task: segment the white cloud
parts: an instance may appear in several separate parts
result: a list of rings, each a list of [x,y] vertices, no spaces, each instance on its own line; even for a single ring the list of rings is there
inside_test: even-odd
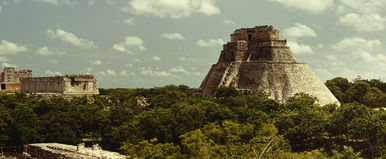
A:
[[[62,76],[63,74],[59,72],[55,72],[48,70],[47,69],[45,73],[50,76]]]
[[[54,31],[50,29],[47,30],[47,35],[53,39],[59,39],[67,43],[69,43],[75,46],[83,48],[96,48],[94,42],[89,40],[80,38],[73,34],[73,33],[65,31],[61,29],[56,29],[58,30]]]
[[[339,24],[352,27],[358,32],[364,32],[379,31],[384,30],[385,25],[386,21],[386,18],[380,15],[375,13],[373,14],[366,14],[362,15],[354,13],[349,13],[342,16],[340,17],[338,23]]]
[[[335,13],[336,12],[338,14],[343,14],[349,12],[349,10],[346,6],[342,5],[339,5],[336,9]]]
[[[197,41],[196,44],[197,46],[202,47],[213,47],[217,46],[222,45],[225,43],[223,39],[213,39],[205,40],[201,39]]]
[[[296,23],[295,24],[293,27],[287,28],[283,30],[284,36],[295,38],[304,37],[316,37],[317,35],[313,29],[304,24]]]
[[[125,70],[118,72],[114,70],[110,69],[105,70],[107,71],[101,71],[97,73],[96,74],[96,75],[103,76],[129,76],[129,74],[126,70]],[[131,74],[130,72],[130,75],[133,75],[133,71]],[[88,71],[91,71],[91,67],[90,70]]]
[[[2,6],[0,4],[0,14],[2,11]]]
[[[223,23],[226,24],[235,25],[237,24],[233,21],[228,19],[226,20],[224,20]]]
[[[124,52],[126,52],[126,48],[125,48],[124,44],[114,44],[112,48],[113,49],[117,51]],[[128,53],[133,53],[130,51],[128,51]]]
[[[291,50],[294,54],[304,55],[308,55],[313,54],[313,50],[312,49],[309,45],[301,44],[298,43],[293,41],[288,41],[288,43],[287,43]]]
[[[55,50],[47,49],[49,48],[45,46],[45,47],[40,48],[36,50],[36,53],[43,56],[58,55],[65,55],[66,53],[66,52],[59,50]]]
[[[143,67],[141,71],[140,70],[140,74],[146,76],[161,77],[167,77],[171,75],[170,73],[164,71],[160,71],[156,69],[152,69],[151,67]]]
[[[130,64],[126,64],[124,65],[130,68],[134,66],[133,65],[129,63]]]
[[[374,40],[368,40],[358,37],[350,37],[342,40],[336,44],[332,46],[333,49],[340,52],[348,52],[367,51],[373,51],[377,49],[381,48],[382,45],[380,41],[376,39]]]
[[[190,73],[181,66],[177,66],[179,67],[175,67],[170,70],[170,72],[179,73],[183,73],[187,74]]]
[[[182,61],[187,61],[191,62],[195,60],[191,58],[181,57],[178,59]]]
[[[193,72],[194,75],[199,76],[202,74],[199,72]]]
[[[2,67],[12,67],[16,68],[17,66],[16,65],[3,62],[2,65]]]
[[[337,57],[333,55],[327,55],[329,54],[325,55],[325,56],[327,59],[335,61],[339,59]]]
[[[334,45],[330,47],[336,51],[334,56],[330,56],[334,58],[326,57],[330,60],[334,60],[339,62],[337,64],[331,63],[333,68],[337,68],[341,70],[345,67],[352,70],[352,74],[348,74],[353,77],[360,75],[362,77],[369,78],[373,78],[377,77],[376,74],[380,75],[386,71],[386,55],[383,53],[379,53],[383,51],[382,44],[378,39],[365,39],[358,37],[349,37],[345,38]],[[348,60],[347,57],[351,57]],[[346,60],[339,60],[344,59]]]
[[[90,63],[94,65],[101,65],[102,63],[102,61],[100,60],[90,60]]]
[[[114,71],[115,70],[110,69],[109,69],[105,71],[107,75],[114,76],[118,74]]]
[[[377,13],[385,9],[386,5],[386,1],[384,0],[341,0],[341,3],[346,6],[352,9],[362,13]]]
[[[58,64],[60,62],[57,60],[53,59],[48,62],[51,64]]]
[[[105,0],[107,4],[111,6],[116,4],[118,2],[115,0]]]
[[[76,4],[76,2],[71,0],[35,0],[33,1],[39,2],[46,3],[57,6],[61,4],[72,5]]]
[[[0,62],[6,62],[10,60],[6,57],[4,57],[0,56]]]
[[[122,9],[123,11],[136,14],[151,15],[158,16],[164,18],[178,18],[187,17],[194,13],[200,13],[206,15],[211,15],[220,14],[220,9],[215,5],[214,0],[131,0],[128,7]]]
[[[160,36],[167,39],[177,40],[181,40],[185,38],[179,33],[165,33]]]
[[[91,71],[94,69],[90,67],[87,68],[83,71],[87,74],[91,74]]]
[[[153,56],[152,60],[153,58],[153,61],[161,61],[161,58],[157,56]]]
[[[88,0],[88,5],[90,6],[94,6],[94,5],[96,1],[97,0]]]
[[[125,24],[135,24],[135,19],[133,18],[128,18],[123,21]]]
[[[214,4],[214,0],[191,0],[190,2],[192,10],[196,10],[196,12],[201,13],[207,15],[211,15],[220,14],[221,12],[219,8]]]
[[[314,70],[319,74],[322,74],[325,78],[326,76],[329,77],[333,77],[333,75],[330,70],[321,68],[318,68]]]
[[[125,41],[121,43],[115,44],[112,46],[112,50],[113,49],[120,52],[124,52],[130,54],[135,54],[135,51],[144,51],[147,49],[144,47],[144,43],[142,39],[136,36],[127,36],[126,38],[125,36]]]
[[[51,51],[50,53],[48,49],[45,45],[45,47],[39,48],[36,52],[38,53],[36,54],[43,55],[47,55],[51,54]]]
[[[27,50],[27,48],[23,46],[19,46],[18,44],[4,40],[2,40],[0,46],[0,54],[16,54],[20,52],[26,52]]]
[[[103,71],[99,71],[101,72],[96,73],[96,75],[102,76],[106,76],[106,73]]]
[[[19,4],[22,0],[12,0],[15,4]],[[4,4],[8,5],[7,1],[4,1],[6,2],[2,4]]]
[[[292,9],[302,10],[313,14],[318,14],[322,12],[328,8],[329,7],[333,5],[333,0],[272,0],[270,1],[276,2],[284,6],[285,7]]]
[[[178,67],[174,67],[170,69],[170,72],[175,73],[179,74],[177,73],[188,75],[193,75],[198,76],[202,74],[198,72],[191,72],[185,69],[181,66],[176,66]],[[191,71],[195,69],[193,68],[191,68]]]
[[[64,5],[62,4],[67,5],[72,5],[79,4],[77,3],[81,1],[75,0],[32,0],[36,2],[37,2],[50,4],[55,6]],[[96,0],[86,0],[88,5],[91,6],[93,6],[95,4]],[[12,0],[16,3],[21,3],[19,2],[23,0]]]
[[[381,64],[386,65],[386,56],[382,54],[376,54],[364,51],[360,51],[356,54],[362,59],[366,62],[368,62],[372,64]]]
[[[126,70],[122,71],[118,74],[121,76],[128,76],[129,75]]]

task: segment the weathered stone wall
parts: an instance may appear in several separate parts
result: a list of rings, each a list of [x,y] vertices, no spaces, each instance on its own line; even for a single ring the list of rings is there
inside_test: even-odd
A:
[[[27,145],[26,149],[26,153],[30,155],[31,157],[41,159],[125,159],[130,157],[128,156],[122,155],[116,152],[105,151],[100,149],[100,147],[96,148],[96,145],[92,148],[83,147],[79,148],[77,146],[61,144],[57,143],[40,143],[36,144],[31,144]]]
[[[5,90],[1,90],[4,91],[19,91],[20,89],[20,83],[18,82],[14,82],[16,83],[4,83],[4,84],[6,88]]]
[[[65,91],[62,93],[67,94],[99,94],[98,85],[98,84],[95,78],[64,78],[65,84]]]
[[[99,94],[98,83],[94,76],[90,75],[70,75],[66,76],[46,77],[32,77],[32,70],[23,70],[17,71],[12,67],[6,67],[3,72],[0,73],[0,77],[1,91],[21,91],[27,93],[41,94],[64,95],[66,94],[71,95],[88,95]]]
[[[204,94],[213,95],[216,87],[224,86],[227,87],[234,87],[245,92],[254,92],[257,90],[264,90],[270,97],[284,103],[290,97],[298,93],[303,92],[316,97],[319,99],[319,103],[323,105],[333,103],[339,104],[339,102],[323,83],[312,71],[307,64],[296,61],[291,52],[286,40],[279,40],[279,32],[270,26],[258,26],[253,28],[247,28],[237,29],[231,36],[231,42],[225,44],[220,56],[218,63],[213,65],[199,88]],[[245,42],[245,45],[237,45],[241,42]]]
[[[243,40],[240,40],[236,42],[230,42],[223,46],[223,51],[222,51],[218,62],[221,63],[228,61],[244,61],[246,57],[245,57],[248,50],[248,42]]]
[[[69,157],[68,157],[64,154],[56,153],[52,151],[47,150],[45,147],[43,147],[36,145],[31,145],[33,144],[29,145],[28,144],[27,152],[31,157],[39,159],[73,159]]]
[[[279,101],[284,102],[290,97],[297,93],[304,92],[313,96],[318,97],[319,103],[323,105],[331,103],[338,102],[336,98],[332,95],[328,89],[320,80],[310,69],[307,64],[301,63],[285,63],[281,62],[277,63],[267,63],[249,62],[247,63],[242,63],[238,72],[239,76],[238,81],[234,81],[237,88],[242,89],[247,89],[251,90],[256,89],[262,89],[266,91],[270,96],[270,97]]]
[[[225,71],[227,67],[227,64],[221,63],[217,64],[212,65],[212,66],[205,78],[201,84],[200,89],[202,92],[203,93],[209,95],[213,95],[214,91],[215,88],[220,86],[221,81],[224,75]]]
[[[296,60],[290,51],[290,48],[286,44],[286,40],[262,41],[248,44],[248,42],[243,40],[236,42],[230,42],[224,45],[223,49],[220,56],[218,63],[225,63],[247,61],[245,62],[254,61],[290,61],[295,62]]]
[[[285,40],[272,40],[270,41],[260,41],[256,43],[255,47],[288,47],[286,43],[288,42]]]
[[[14,78],[16,82],[20,82],[21,77],[22,78],[25,78],[32,77],[32,71],[30,70],[19,70],[21,71],[14,72],[13,77]]]
[[[94,77],[90,78],[85,78],[73,76],[74,77],[58,76],[56,77],[44,77],[22,78],[21,81],[21,91],[27,93],[39,94],[46,95],[88,95],[99,94],[98,86],[98,82]]]
[[[3,72],[0,73],[0,77],[1,89],[3,91],[19,91],[20,89],[20,78],[32,77],[32,71],[30,70],[26,70],[14,71],[16,70],[12,67],[5,67]]]
[[[248,34],[246,33],[246,29],[243,33],[243,31],[241,31],[238,33],[231,34],[231,42],[236,42],[240,40],[243,40],[248,41]]]
[[[276,30],[261,31],[257,30],[259,31],[256,31],[253,37],[255,37],[255,40],[261,41],[270,40],[278,40],[279,38],[279,32]]]
[[[303,92],[318,98],[318,103],[322,105],[334,103],[339,104],[338,100],[335,97],[324,84],[311,70],[307,64],[294,62],[274,62],[262,61],[260,62],[234,62],[228,65],[213,65],[211,69],[200,87],[205,94],[213,94],[216,87],[224,86],[227,87],[234,87],[241,90],[262,90],[269,94],[270,98],[277,100],[284,103],[288,98],[298,93]]]
[[[16,70],[12,67],[5,67],[3,72],[1,72],[0,79],[1,82],[4,83],[12,83],[19,82],[19,78],[32,77],[32,71],[30,70],[26,70],[14,71]]]
[[[243,28],[235,30],[236,31],[232,34],[231,35],[231,42],[236,42],[240,40],[244,40],[249,42],[252,41],[262,41],[275,40],[279,40],[279,31],[275,29],[271,26],[257,26],[253,28]]]
[[[64,77],[58,77],[40,77],[26,78],[22,78],[21,81],[21,91],[27,93],[63,93],[65,90],[65,84]]]
[[[289,61],[294,62],[296,61],[291,52],[288,46],[283,47],[279,46],[266,46],[262,47],[252,47],[248,50],[247,54],[248,59],[246,60],[247,62],[260,61],[274,61],[278,62],[283,61]]]

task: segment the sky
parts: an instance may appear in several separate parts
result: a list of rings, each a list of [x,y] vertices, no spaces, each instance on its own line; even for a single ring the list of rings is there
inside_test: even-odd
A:
[[[336,77],[345,77],[351,80],[357,78],[386,80],[386,0],[195,0],[0,0],[0,68],[11,66],[21,69],[32,69],[34,77],[87,73],[94,74],[102,88],[142,88],[157,87],[172,84],[183,84],[195,88],[199,86],[212,65],[216,63],[222,49],[222,45],[228,42],[231,34],[235,29],[263,25],[271,25],[280,31],[281,39],[287,39],[292,52],[298,61],[306,62],[323,81]]]

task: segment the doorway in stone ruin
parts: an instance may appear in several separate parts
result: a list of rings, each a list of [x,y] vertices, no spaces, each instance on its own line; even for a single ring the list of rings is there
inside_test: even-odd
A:
[[[1,90],[6,90],[6,84],[1,84]]]
[[[252,34],[248,34],[248,40],[251,41],[252,39]]]

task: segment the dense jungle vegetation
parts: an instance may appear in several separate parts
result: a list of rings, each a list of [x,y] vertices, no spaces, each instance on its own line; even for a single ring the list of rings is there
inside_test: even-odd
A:
[[[326,105],[322,107],[315,103],[316,99],[306,94],[297,94],[284,104],[268,98],[265,94],[243,95],[232,88],[217,88],[215,97],[203,96],[182,85],[178,86],[171,85],[163,87],[147,89],[100,89],[100,94],[91,102],[84,98],[76,98],[69,101],[59,97],[49,99],[34,97],[29,97],[24,94],[16,94],[12,95],[0,94],[0,146],[11,148],[22,148],[22,144],[45,142],[54,142],[70,144],[76,144],[84,141],[98,143],[105,149],[120,152],[137,158],[241,158],[255,158],[282,159],[315,158],[349,159],[364,158],[386,158],[386,111],[378,108],[386,107],[386,83],[379,80],[367,80],[357,79],[351,82],[344,78],[339,77],[327,81],[326,85],[343,104],[339,107],[335,105]],[[150,105],[141,112],[138,106],[137,97],[145,97]]]

